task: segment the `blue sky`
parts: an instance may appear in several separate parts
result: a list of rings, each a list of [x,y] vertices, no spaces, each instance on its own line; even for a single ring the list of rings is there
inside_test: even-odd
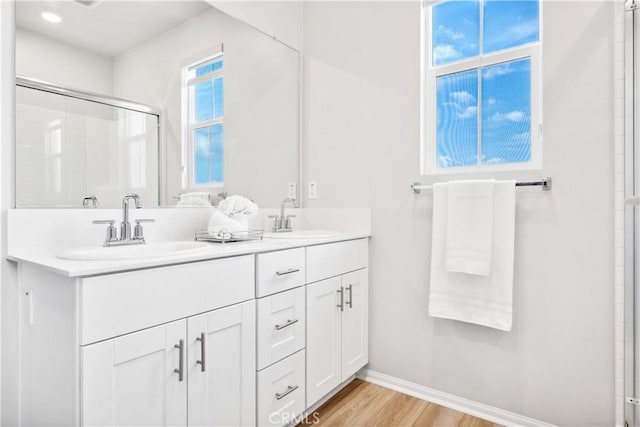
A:
[[[216,124],[211,126],[199,128],[194,131],[194,179],[196,184],[223,183],[224,157],[224,124]],[[221,76],[211,80],[205,81],[195,85],[195,121],[200,122],[223,117],[224,104],[223,77]],[[222,68],[224,62],[221,60],[196,69],[196,76],[200,76]]]
[[[478,163],[478,115],[481,110],[481,135],[482,139],[481,158],[482,163],[524,162],[530,160],[530,108],[531,68],[529,58],[490,66],[481,70],[477,69],[438,77],[436,82],[437,116],[437,163],[439,167],[474,165]],[[531,0],[508,1],[504,0],[491,0],[483,2],[463,0],[452,0],[433,7],[432,50],[432,64],[437,66],[509,48],[538,40],[538,2]],[[480,7],[484,8],[484,40],[480,40]]]

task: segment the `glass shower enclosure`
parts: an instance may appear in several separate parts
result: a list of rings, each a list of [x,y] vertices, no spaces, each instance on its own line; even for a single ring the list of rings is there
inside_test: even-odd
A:
[[[133,192],[141,196],[146,207],[159,206],[159,163],[160,147],[159,134],[160,114],[154,108],[115,98],[66,88],[18,76],[16,83],[16,177],[15,199],[17,208],[82,207],[84,198],[94,196],[102,207],[118,207],[124,194]]]

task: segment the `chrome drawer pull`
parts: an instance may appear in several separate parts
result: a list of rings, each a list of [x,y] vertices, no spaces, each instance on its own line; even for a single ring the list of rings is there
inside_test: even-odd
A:
[[[286,391],[282,393],[276,393],[275,396],[277,400],[280,400],[286,396],[299,388],[298,384],[294,386],[288,386]]]
[[[179,349],[179,368],[174,370],[175,373],[178,373],[179,377],[179,381],[182,382],[184,379],[184,341],[185,340],[181,339],[178,345],[177,343],[174,347]]]
[[[196,363],[201,365],[201,372],[205,372],[206,368],[206,337],[205,332],[201,333],[200,337],[196,338],[196,341],[200,341],[201,345],[201,360],[196,361]]]
[[[352,306],[353,294],[353,285],[351,284],[345,289],[348,291],[349,297],[348,301],[346,301],[346,304],[350,307],[348,308],[353,308]]]
[[[339,307],[342,313],[343,310],[344,312],[344,288],[341,286],[339,290],[335,291],[340,294],[340,304],[337,304],[337,307]]]
[[[290,268],[290,269],[283,271],[278,271],[277,270],[276,275],[281,276],[297,272],[301,271],[300,270],[299,268]]]
[[[279,325],[275,325],[275,329],[278,330],[280,330],[292,325],[298,322],[300,320],[296,319],[292,319],[294,320],[288,320],[283,324]]]

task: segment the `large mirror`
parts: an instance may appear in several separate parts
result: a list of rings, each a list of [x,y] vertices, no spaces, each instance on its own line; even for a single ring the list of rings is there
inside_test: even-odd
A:
[[[79,0],[40,1],[18,0],[16,6],[16,207],[93,207],[97,198],[100,207],[118,207],[124,193],[140,193],[146,206],[198,206],[216,202],[226,194],[241,194],[254,200],[261,207],[274,207],[299,186],[299,52],[202,1],[161,1]]]

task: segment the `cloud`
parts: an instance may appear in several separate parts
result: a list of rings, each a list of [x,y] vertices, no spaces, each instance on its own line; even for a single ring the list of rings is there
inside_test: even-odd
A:
[[[495,122],[501,122],[507,120],[513,122],[518,122],[523,120],[527,117],[523,111],[515,110],[504,114],[496,113],[492,116],[491,115],[491,120]]]
[[[496,33],[494,37],[487,41],[488,44],[509,42],[510,46],[518,45],[521,40],[530,40],[532,36],[536,35],[538,31],[538,23],[537,19],[530,19],[532,20],[523,21],[514,25],[509,26],[498,33]]]
[[[460,32],[456,32],[452,29],[443,25],[439,25],[437,29],[437,32],[443,35],[449,39],[454,41],[463,39],[464,38],[464,34]]]
[[[522,121],[525,117],[525,116],[524,112],[516,110],[510,112],[505,114],[506,119],[511,121],[516,122]]]
[[[483,69],[482,74],[483,78],[487,80],[492,79],[496,77],[506,75],[516,71],[514,67],[512,67],[512,63],[505,63],[499,65],[491,66]]]
[[[460,118],[464,119],[469,118],[473,118],[477,117],[477,107],[475,106],[468,106],[463,110],[459,112],[456,113],[457,117]]]
[[[495,105],[496,103],[496,102],[495,98],[489,98],[487,101],[488,105]]]
[[[468,104],[475,103],[476,99],[472,94],[467,91],[454,91],[450,93],[450,97],[456,102],[464,104]]]
[[[442,62],[460,58],[462,54],[456,50],[454,46],[450,45],[437,45],[433,50],[434,63],[437,64]]]

